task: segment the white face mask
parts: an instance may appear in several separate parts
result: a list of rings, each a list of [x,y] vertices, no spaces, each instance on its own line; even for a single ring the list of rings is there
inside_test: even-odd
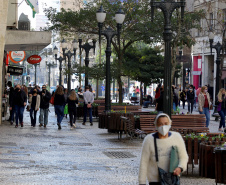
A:
[[[204,90],[205,93],[207,93],[207,90]]]
[[[165,136],[169,131],[171,127],[171,125],[166,125],[158,127],[157,128],[158,132],[162,135]]]

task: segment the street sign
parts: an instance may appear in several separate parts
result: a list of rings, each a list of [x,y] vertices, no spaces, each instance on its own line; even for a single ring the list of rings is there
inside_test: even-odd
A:
[[[41,62],[42,58],[38,55],[33,55],[31,56],[27,59],[28,64],[29,63],[32,64],[36,64]]]
[[[23,74],[23,68],[9,66],[8,67],[7,73],[11,73],[9,74],[12,75],[18,76]]]
[[[24,60],[26,55],[25,51],[10,51],[9,53],[9,57],[12,62],[14,63],[18,63]]]

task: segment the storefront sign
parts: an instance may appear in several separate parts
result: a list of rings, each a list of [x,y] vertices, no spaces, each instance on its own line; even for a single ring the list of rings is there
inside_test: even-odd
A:
[[[10,75],[17,75],[18,76],[23,74],[23,68],[15,67],[8,66],[7,74],[8,73],[10,73]]]
[[[27,59],[28,64],[29,63],[32,64],[36,64],[41,62],[42,58],[38,55],[33,55],[31,56]]]
[[[201,75],[201,71],[192,71],[192,75]]]
[[[14,63],[18,63],[24,60],[26,55],[25,51],[10,51],[9,53],[9,57],[12,62]]]

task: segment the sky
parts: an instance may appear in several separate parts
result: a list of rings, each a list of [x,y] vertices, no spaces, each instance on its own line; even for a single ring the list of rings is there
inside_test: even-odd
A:
[[[31,28],[35,28],[36,26],[36,19],[32,17],[32,10],[30,6],[26,4],[28,3],[25,2],[25,0],[18,0],[19,5],[18,10],[18,20],[21,13],[25,13],[23,14],[28,15],[28,17],[31,23]],[[47,0],[39,0],[39,14],[44,14],[43,11],[42,4]]]

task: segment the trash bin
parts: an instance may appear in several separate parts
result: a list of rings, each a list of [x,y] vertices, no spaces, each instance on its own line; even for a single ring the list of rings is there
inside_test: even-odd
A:
[[[226,147],[217,147],[214,149],[215,155],[215,180],[216,184],[219,183],[221,183],[226,184]]]

